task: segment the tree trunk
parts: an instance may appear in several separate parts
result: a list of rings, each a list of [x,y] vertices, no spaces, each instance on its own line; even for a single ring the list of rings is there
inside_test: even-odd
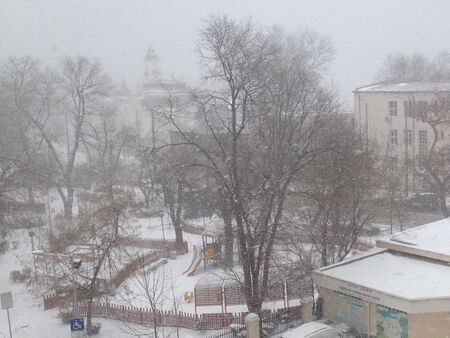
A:
[[[35,203],[34,195],[33,190],[31,183],[27,183],[27,191],[28,199],[28,203],[33,204]]]
[[[225,235],[224,242],[224,265],[231,268],[233,265],[233,243],[234,239],[233,235],[231,218],[229,217],[224,217],[224,229]]]
[[[445,189],[440,189],[439,196],[439,202],[441,211],[444,217],[447,218],[450,216],[449,213],[446,203],[446,193]]]
[[[226,197],[225,193],[222,189],[219,191],[220,199],[220,209],[224,223],[224,265],[227,267],[233,267],[233,244],[234,239],[232,225],[232,218],[231,209],[228,201]]]

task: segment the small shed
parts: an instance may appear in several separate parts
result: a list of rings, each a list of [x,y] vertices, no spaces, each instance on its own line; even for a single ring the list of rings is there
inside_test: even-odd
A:
[[[313,273],[314,282],[319,287],[323,300],[323,312],[326,318],[333,321],[346,323],[363,335],[382,337],[399,338],[446,337],[450,331],[450,249],[450,218],[405,231],[377,241],[377,248],[363,255],[321,269]]]

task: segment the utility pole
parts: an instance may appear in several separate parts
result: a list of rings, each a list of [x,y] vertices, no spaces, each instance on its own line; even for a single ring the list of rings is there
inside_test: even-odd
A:
[[[13,307],[13,303],[12,294],[11,292],[5,292],[0,295],[1,305],[4,310],[6,309],[7,313],[8,322],[10,338],[12,338],[12,334],[11,323],[10,318],[9,309]]]
[[[76,282],[75,280],[76,276],[75,271],[79,269],[81,265],[81,259],[79,259],[73,258],[71,263],[73,278],[73,289],[74,305],[76,304],[77,300]]]
[[[34,252],[35,251],[34,244],[34,235],[35,235],[34,231],[30,230],[29,232],[30,240],[31,238],[32,255],[33,259],[34,273],[34,278],[36,282],[37,280],[37,275],[36,262]]]

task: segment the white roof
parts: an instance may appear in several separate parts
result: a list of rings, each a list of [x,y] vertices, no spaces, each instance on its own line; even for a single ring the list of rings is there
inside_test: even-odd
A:
[[[428,92],[441,91],[445,92],[450,91],[450,83],[421,83],[417,82],[407,83],[388,83],[382,82],[360,87],[355,89],[355,92]]]
[[[290,330],[286,332],[281,335],[282,338],[301,338],[310,337],[311,334],[316,333],[322,333],[324,334],[326,333],[330,335],[322,336],[320,337],[339,337],[339,332],[333,328],[325,324],[318,322],[311,322],[301,325],[300,327]]]
[[[450,267],[446,263],[406,254],[394,252],[389,250],[382,250],[375,253],[352,259],[339,264],[326,267],[320,270],[320,274],[387,294],[410,300],[445,298],[450,298]]]
[[[377,240],[377,246],[383,248],[388,248],[396,251],[408,253],[439,260],[447,262],[450,262],[450,218],[445,219],[414,228],[401,232],[384,239]]]
[[[224,234],[224,220],[217,215],[215,213],[213,216],[204,220],[204,228],[203,235],[215,237],[218,237]]]

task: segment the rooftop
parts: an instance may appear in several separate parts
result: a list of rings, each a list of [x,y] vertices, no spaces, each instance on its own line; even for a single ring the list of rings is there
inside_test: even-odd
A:
[[[326,267],[320,270],[320,274],[346,282],[354,284],[386,294],[410,300],[414,300],[444,298],[450,298],[450,283],[447,282],[450,278],[450,267],[445,263],[389,250],[382,250],[374,253],[346,261],[342,263]]]
[[[449,218],[427,224],[398,233],[384,239],[377,240],[377,247],[384,248],[388,248],[400,252],[409,253],[450,263],[450,218]]]
[[[450,92],[450,83],[421,83],[417,82],[405,83],[391,83],[382,82],[378,83],[372,84],[366,86],[360,87],[355,89],[354,92],[433,92],[437,91]]]

